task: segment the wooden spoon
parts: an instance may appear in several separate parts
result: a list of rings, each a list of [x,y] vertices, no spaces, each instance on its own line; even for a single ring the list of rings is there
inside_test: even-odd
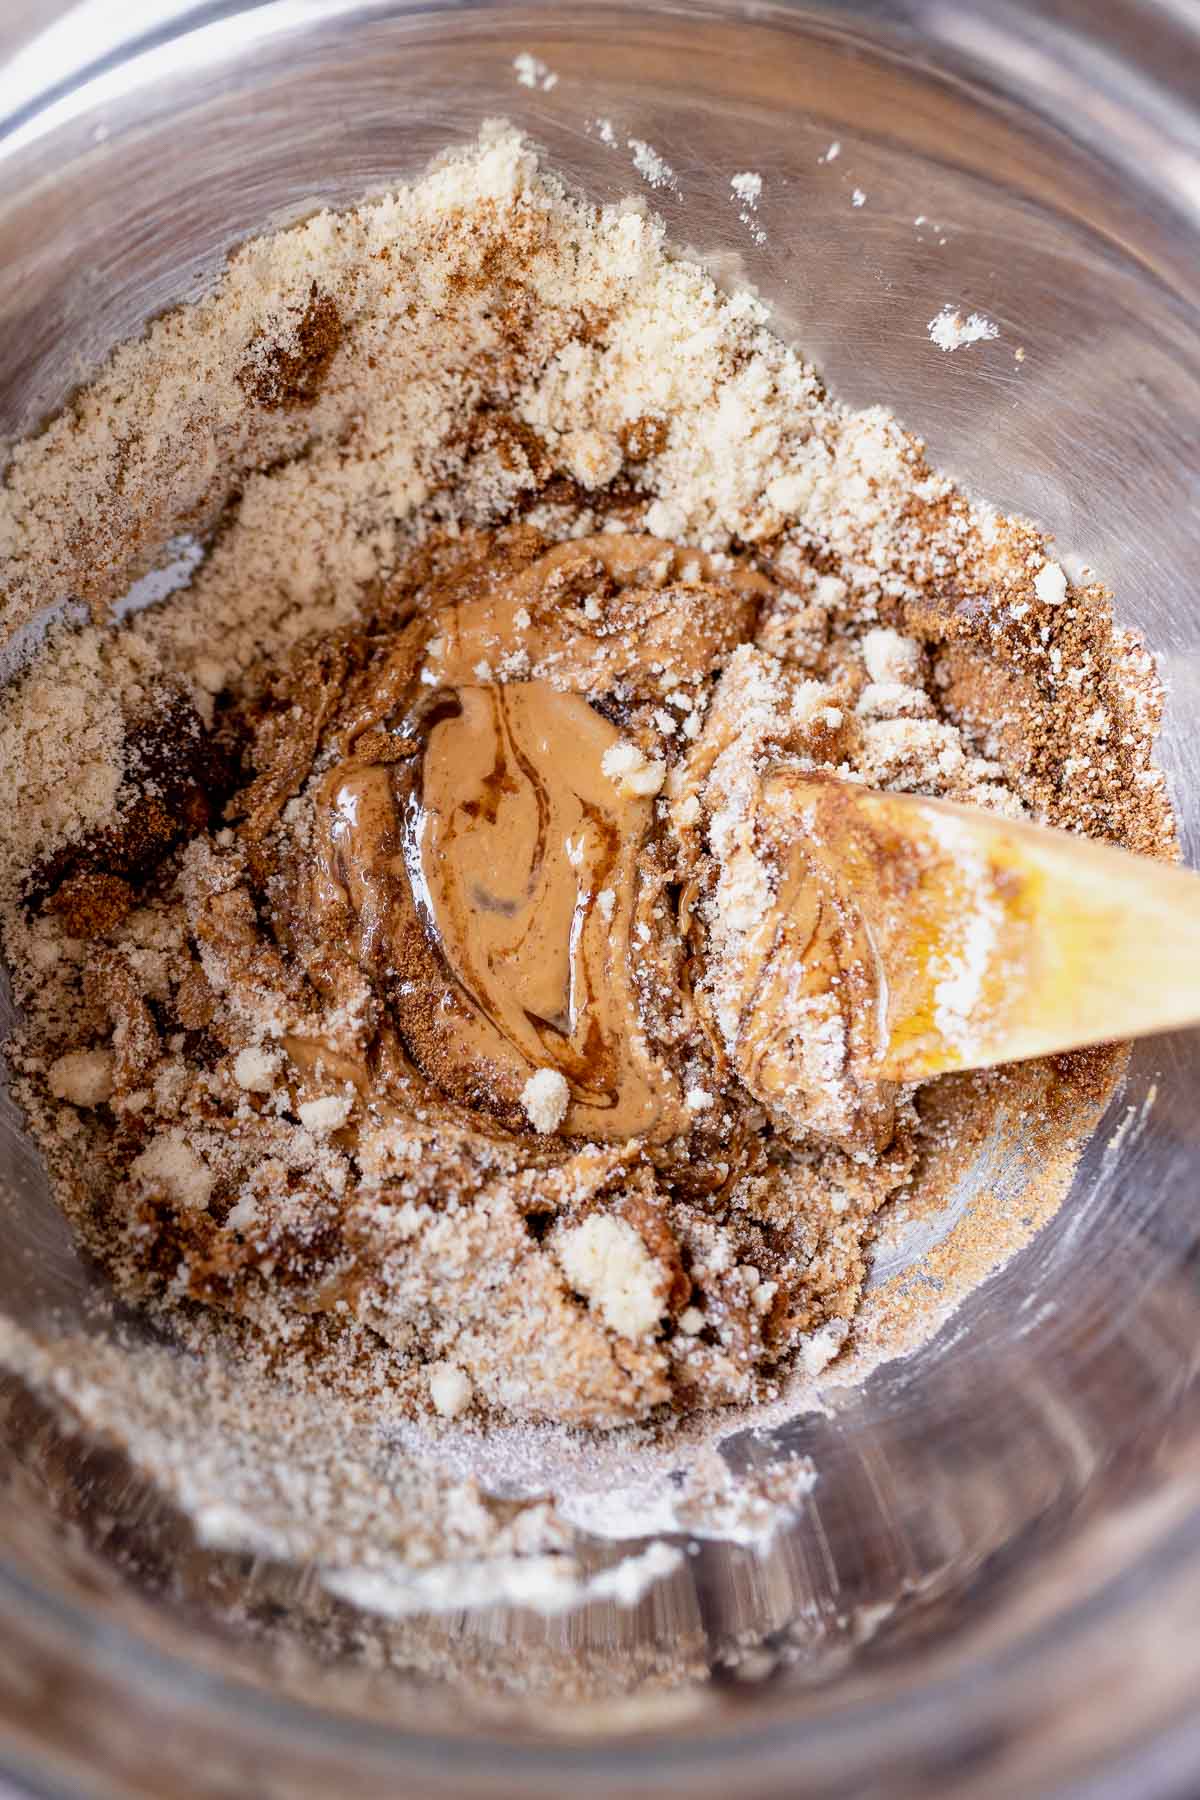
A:
[[[884,793],[790,769],[776,771],[772,810],[800,819],[806,875],[829,899],[840,939],[873,964],[870,1073],[875,1079],[911,1082],[952,1070],[982,1067],[1200,1022],[1200,875],[1061,831],[1011,820],[988,811],[909,795]]]

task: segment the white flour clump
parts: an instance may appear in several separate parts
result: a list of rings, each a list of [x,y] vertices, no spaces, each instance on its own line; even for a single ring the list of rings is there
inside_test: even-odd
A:
[[[539,59],[528,52],[521,52],[514,58],[513,66],[517,81],[522,86],[547,92],[552,91],[559,79],[558,75]]]
[[[932,342],[943,351],[952,351],[971,343],[996,339],[999,335],[999,327],[979,312],[972,312],[965,319],[957,309],[947,305],[928,324],[928,333]]]
[[[522,1104],[526,1114],[537,1131],[547,1133],[554,1131],[564,1118],[569,1104],[570,1093],[568,1083],[559,1071],[543,1067],[527,1080],[522,1092]]]
[[[660,1265],[649,1255],[638,1233],[625,1220],[594,1216],[561,1235],[557,1248],[566,1274],[575,1290],[595,1301],[607,1322],[624,1337],[636,1338],[654,1330],[663,1313],[665,1290]]]
[[[1034,588],[1039,598],[1047,605],[1059,605],[1066,599],[1068,590],[1066,577],[1060,565],[1047,560],[1034,578]]]
[[[431,1397],[437,1412],[445,1418],[456,1418],[469,1406],[472,1393],[469,1377],[453,1363],[443,1362],[431,1366],[429,1378]]]
[[[628,146],[632,153],[634,166],[652,188],[677,188],[676,176],[669,163],[646,141],[631,136],[628,140]]]
[[[740,203],[739,218],[750,230],[755,242],[762,244],[766,242],[766,234],[753,218],[763,189],[763,177],[755,172],[746,171],[735,175],[730,179],[733,198]]]

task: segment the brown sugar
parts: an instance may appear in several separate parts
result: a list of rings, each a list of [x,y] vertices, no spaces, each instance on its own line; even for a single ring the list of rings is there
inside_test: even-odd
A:
[[[661,453],[666,446],[669,433],[669,420],[645,414],[622,425],[618,435],[626,460],[633,464],[641,463]]]
[[[239,383],[258,404],[269,409],[288,409],[311,406],[316,400],[342,338],[341,317],[331,296],[319,293],[314,280],[308,301],[290,335],[273,339],[265,335],[251,342],[251,353],[238,372]]]
[[[51,910],[62,917],[65,930],[70,937],[82,940],[108,935],[121,925],[133,904],[133,895],[129,884],[120,877],[96,870],[75,875],[61,884],[50,901]]]

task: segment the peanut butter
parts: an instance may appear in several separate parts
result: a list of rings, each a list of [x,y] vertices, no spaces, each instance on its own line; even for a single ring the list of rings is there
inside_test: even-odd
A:
[[[555,547],[504,579],[462,578],[398,633],[361,677],[334,732],[339,753],[316,790],[309,928],[331,941],[350,928],[358,966],[381,994],[406,1057],[445,1095],[514,1129],[526,1126],[520,1096],[538,1070],[558,1070],[569,1086],[561,1133],[591,1139],[666,1141],[688,1131],[691,1121],[676,1068],[644,1024],[635,973],[663,932],[640,881],[640,856],[656,828],[653,797],[605,766],[624,748],[637,757],[637,736],[659,700],[676,731],[685,720],[678,707],[746,630],[769,583],[741,569],[717,570],[710,558],[643,537],[616,534]],[[628,721],[628,735],[601,708]]]
[[[464,1104],[519,1123],[521,1089],[538,1068],[560,1069],[572,1092],[563,1131],[592,1138],[674,1135],[685,1123],[678,1081],[664,1061],[652,1055],[641,1026],[629,949],[638,904],[637,856],[652,826],[652,802],[621,794],[601,768],[604,753],[620,740],[618,730],[577,695],[535,681],[436,689],[405,727],[422,749],[394,764],[341,762],[326,776],[318,802],[320,854],[313,901],[333,919],[347,906],[354,920],[360,964],[383,981],[397,1027],[419,1066]]]

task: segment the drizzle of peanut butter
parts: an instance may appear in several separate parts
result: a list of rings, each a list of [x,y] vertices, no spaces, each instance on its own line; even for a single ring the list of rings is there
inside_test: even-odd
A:
[[[508,578],[452,594],[401,631],[358,691],[335,736],[339,754],[318,788],[311,904],[333,935],[350,923],[357,960],[381,993],[409,1058],[448,1097],[519,1127],[523,1086],[539,1068],[559,1070],[571,1090],[562,1132],[594,1139],[670,1139],[690,1125],[676,1070],[647,1033],[637,987],[652,930],[641,895],[640,857],[655,828],[654,800],[619,787],[601,763],[624,733],[589,701],[593,696],[636,713],[670,689],[701,681],[742,636],[767,583],[741,570],[717,571],[709,558],[646,538],[613,535],[557,547]]]
[[[436,690],[419,765],[337,766],[325,780],[320,806],[323,828],[320,881],[347,901],[356,920],[360,961],[382,972],[405,971],[390,987],[391,1008],[426,1071],[476,1105],[497,1099],[514,1107],[531,1072],[546,1066],[560,1070],[571,1087],[567,1131],[594,1138],[671,1134],[680,1128],[679,1086],[666,1064],[651,1054],[640,1027],[630,954],[638,852],[653,822],[650,800],[622,796],[600,765],[605,751],[620,738],[616,729],[578,696],[540,681]],[[430,953],[417,954],[418,932]]]

